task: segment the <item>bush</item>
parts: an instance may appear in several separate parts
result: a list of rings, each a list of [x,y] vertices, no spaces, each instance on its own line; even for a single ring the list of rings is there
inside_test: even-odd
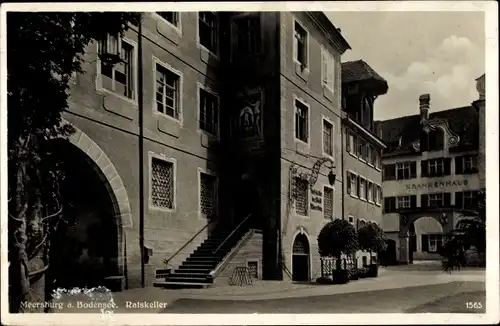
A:
[[[342,260],[340,255],[344,254],[348,255],[354,253],[358,248],[358,242],[356,230],[350,223],[344,220],[337,219],[327,223],[327,224],[323,227],[318,236],[318,249],[320,256],[325,256],[336,257],[336,269],[340,270],[342,266],[341,265]]]
[[[358,237],[359,245],[360,249],[368,251],[370,254],[370,264],[372,264],[372,257],[371,253],[374,252],[380,253],[387,249],[387,239],[383,230],[375,223],[368,223],[358,230]]]

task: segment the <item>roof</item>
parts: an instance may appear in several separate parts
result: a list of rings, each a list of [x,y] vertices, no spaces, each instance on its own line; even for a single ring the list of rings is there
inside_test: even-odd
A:
[[[324,31],[327,35],[327,37],[331,37],[335,41],[341,46],[341,53],[343,53],[347,50],[351,49],[351,48],[348,42],[341,33],[339,29],[335,27],[335,26],[325,13],[321,11],[316,11],[312,12],[308,12],[308,15],[312,18],[317,20],[324,29]]]
[[[420,138],[420,116],[419,114],[382,121],[375,121],[376,128],[382,127],[382,139],[388,144],[388,148],[383,153],[392,155],[403,154],[413,151],[412,143]],[[429,120],[445,120],[451,131],[460,137],[460,141],[457,150],[465,150],[477,148],[478,142],[478,112],[471,106],[456,108],[429,113]],[[399,145],[399,139],[401,136],[401,145]]]
[[[356,81],[371,80],[375,80],[386,83],[386,80],[382,77],[371,67],[363,60],[359,60],[346,62],[342,63],[342,83],[348,83]]]

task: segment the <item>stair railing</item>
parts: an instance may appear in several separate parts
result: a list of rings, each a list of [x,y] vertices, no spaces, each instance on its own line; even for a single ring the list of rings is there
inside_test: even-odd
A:
[[[229,239],[235,234],[237,230],[239,230],[244,223],[252,216],[252,213],[251,213],[240,222],[237,227],[233,229],[233,230],[224,240],[217,248],[214,252],[213,250],[213,254],[216,255],[218,252]]]
[[[197,238],[199,234],[200,234],[206,229],[214,222],[218,219],[215,218],[213,218],[202,228],[192,237],[180,248],[172,255],[167,259],[166,259],[163,261],[166,266],[168,266],[169,262],[175,257],[187,246],[196,238]]]

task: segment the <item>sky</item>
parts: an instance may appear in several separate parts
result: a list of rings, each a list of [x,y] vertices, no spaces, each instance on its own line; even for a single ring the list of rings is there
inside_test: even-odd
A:
[[[485,72],[485,20],[483,12],[359,12],[325,12],[353,49],[347,51],[342,57],[342,62],[362,59],[387,80],[389,87],[387,94],[379,96],[375,102],[374,116],[375,120],[383,120],[419,113],[418,97],[423,94],[430,93],[430,112],[444,110],[469,105],[478,98],[475,80]]]

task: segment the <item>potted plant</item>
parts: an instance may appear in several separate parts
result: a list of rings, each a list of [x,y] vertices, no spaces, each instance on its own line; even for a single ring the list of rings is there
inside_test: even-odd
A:
[[[376,261],[373,261],[372,254],[374,252],[380,253],[386,249],[387,245],[385,233],[383,231],[376,223],[368,223],[358,230],[358,237],[359,245],[362,250],[368,251],[370,256],[369,263],[366,267],[367,271],[366,273],[367,277],[378,277],[378,265]]]
[[[319,254],[322,256],[326,256],[335,257],[336,267],[332,274],[333,283],[342,284],[349,282],[349,272],[346,268],[342,268],[342,255],[350,255],[358,249],[358,244],[356,231],[352,225],[345,220],[336,219],[329,222],[323,227],[318,236],[318,244]]]

